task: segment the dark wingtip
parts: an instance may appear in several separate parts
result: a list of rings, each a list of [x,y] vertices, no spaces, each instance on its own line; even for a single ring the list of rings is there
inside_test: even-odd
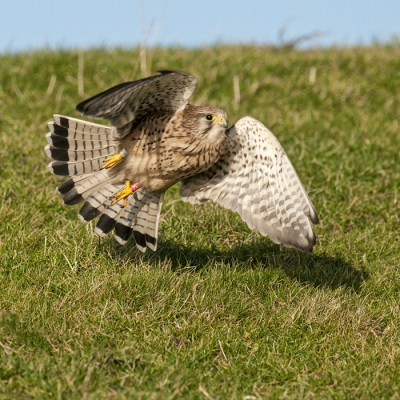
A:
[[[305,253],[310,254],[313,252],[313,246],[311,246],[307,248],[301,248],[301,251],[302,249]]]
[[[311,254],[316,243],[316,236],[314,231],[312,230],[310,234],[310,237],[308,238],[307,243],[300,243],[300,244],[297,248],[309,254]]]

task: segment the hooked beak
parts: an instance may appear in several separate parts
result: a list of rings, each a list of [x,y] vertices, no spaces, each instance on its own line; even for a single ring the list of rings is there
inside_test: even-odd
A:
[[[223,117],[222,116],[218,122],[218,124],[224,128],[225,129],[229,128],[228,127],[228,123],[227,120]]]

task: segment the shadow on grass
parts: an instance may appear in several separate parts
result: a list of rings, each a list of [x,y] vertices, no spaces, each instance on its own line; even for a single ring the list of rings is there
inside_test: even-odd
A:
[[[369,277],[367,271],[355,268],[340,257],[334,257],[322,254],[306,254],[294,249],[288,249],[275,245],[264,238],[260,239],[250,244],[237,245],[226,251],[222,251],[215,246],[208,248],[185,247],[168,240],[160,243],[156,253],[148,252],[143,256],[146,262],[171,265],[172,270],[178,273],[189,270],[194,271],[226,265],[232,268],[243,268],[247,269],[268,268],[281,271],[291,279],[296,280],[302,284],[318,287],[324,286],[333,289],[344,287],[358,292],[363,281]],[[136,256],[133,252],[120,249],[119,254],[126,261],[128,257],[133,263]]]

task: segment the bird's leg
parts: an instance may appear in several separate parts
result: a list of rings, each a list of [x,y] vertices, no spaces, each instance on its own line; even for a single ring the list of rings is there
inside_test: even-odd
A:
[[[120,153],[108,157],[104,160],[104,164],[101,168],[101,169],[105,169],[113,167],[115,165],[123,159],[127,154],[126,150],[124,149],[122,149]]]
[[[127,200],[129,196],[140,188],[140,185],[136,182],[131,185],[129,180],[128,179],[125,183],[125,188],[119,191],[113,195],[115,198],[112,203],[113,205],[117,203],[118,201],[123,200],[123,207],[125,207],[127,203]]]

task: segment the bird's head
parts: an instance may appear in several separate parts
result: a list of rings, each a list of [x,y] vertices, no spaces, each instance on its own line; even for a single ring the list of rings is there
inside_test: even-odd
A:
[[[227,135],[228,127],[228,116],[225,110],[215,107],[204,107],[188,106],[186,112],[186,119],[192,127],[186,126],[190,129],[192,134],[195,134],[196,138],[202,138],[213,141],[223,141]]]

